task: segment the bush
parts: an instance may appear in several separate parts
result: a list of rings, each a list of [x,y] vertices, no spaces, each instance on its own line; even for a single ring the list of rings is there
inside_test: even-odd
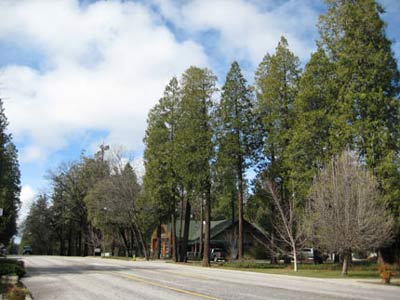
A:
[[[22,277],[26,274],[23,262],[15,260],[6,259],[2,259],[1,261],[0,259],[0,276],[7,275],[17,275],[18,277]]]
[[[388,284],[390,284],[391,278],[397,275],[398,274],[394,271],[395,269],[395,267],[388,264],[380,264],[379,266],[378,264],[378,269],[380,276],[382,279],[383,283]]]
[[[7,299],[10,300],[25,300],[27,294],[28,296],[29,292],[27,289],[19,287],[14,287],[10,289],[9,290],[7,293]]]

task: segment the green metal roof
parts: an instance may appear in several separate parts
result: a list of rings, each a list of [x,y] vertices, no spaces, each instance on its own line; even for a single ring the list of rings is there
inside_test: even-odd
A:
[[[210,234],[212,238],[217,235],[231,225],[231,220],[220,220],[218,221],[211,221],[210,224],[211,230]],[[189,233],[188,241],[190,242],[199,239],[200,235],[200,228],[201,224],[200,221],[191,220],[190,222]],[[176,226],[176,233],[177,237],[179,235],[180,225],[180,221],[177,221]],[[170,233],[171,228],[171,224],[170,223],[166,225],[167,229]],[[204,233],[205,228],[203,226],[203,235]],[[183,233],[183,229],[185,228],[182,228],[182,235]],[[183,221],[183,225],[184,227],[184,223]]]

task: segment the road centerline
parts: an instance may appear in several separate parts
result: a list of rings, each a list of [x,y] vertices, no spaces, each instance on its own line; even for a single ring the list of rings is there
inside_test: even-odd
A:
[[[209,278],[205,276],[199,275],[194,275],[186,273],[179,273],[172,271],[164,270],[161,272],[165,273],[180,277],[189,278],[191,278],[201,280],[208,280]],[[157,273],[156,271],[152,270],[140,270],[142,271],[150,273]]]
[[[217,300],[223,300],[223,299],[191,291],[173,287],[166,285],[158,283],[136,276],[130,274],[114,272],[109,272],[111,273],[118,276],[133,280],[139,282],[145,283],[146,284],[155,286],[170,290],[177,292],[194,296],[206,299]]]

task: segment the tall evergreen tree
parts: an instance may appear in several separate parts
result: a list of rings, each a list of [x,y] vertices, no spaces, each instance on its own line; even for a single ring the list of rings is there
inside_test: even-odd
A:
[[[350,118],[346,121],[352,128],[352,142],[370,169],[377,177],[386,202],[396,216],[398,237],[397,245],[400,241],[400,203],[399,150],[400,125],[399,120],[399,96],[400,89],[398,67],[391,48],[391,41],[386,37],[385,30],[386,25],[379,16],[385,11],[375,0],[359,0],[357,1],[327,1],[328,9],[326,15],[321,17],[320,22],[321,45],[326,48],[328,54],[337,67],[337,75],[339,82],[339,100],[349,111]]]
[[[282,154],[288,145],[290,138],[288,131],[292,126],[294,117],[293,112],[293,103],[297,93],[299,76],[300,76],[299,60],[288,48],[288,41],[282,36],[274,55],[267,54],[259,66],[256,72],[257,112],[262,127],[263,143],[262,151],[264,155],[267,173],[270,178],[275,179],[279,177],[282,182],[286,176],[286,172],[283,166],[283,159]]]
[[[209,266],[210,217],[211,209],[211,160],[213,156],[213,147],[212,138],[213,136],[211,112],[214,106],[212,97],[215,91],[216,77],[207,69],[202,69],[195,67],[191,67],[182,75],[182,87],[181,114],[178,125],[177,137],[178,171],[179,175],[182,180],[187,200],[187,207],[190,207],[190,198],[204,200],[205,216],[205,236],[203,254],[203,266]],[[186,215],[190,215],[190,211],[186,211]]]
[[[146,147],[144,154],[145,166],[144,186],[146,193],[150,199],[155,202],[153,206],[158,207],[160,218],[171,217],[172,224],[171,229],[173,258],[177,260],[175,224],[176,224],[176,209],[179,190],[178,184],[179,182],[178,174],[176,170],[176,136],[177,124],[179,116],[180,91],[177,79],[173,77],[165,88],[164,95],[150,112],[148,118],[148,123],[146,133],[144,140]],[[158,223],[161,224],[161,219]]]
[[[7,133],[8,122],[5,114],[2,100],[0,98],[0,206],[3,210],[3,216],[0,217],[0,242],[7,245],[12,236],[17,233],[17,228],[16,223],[20,202],[19,196],[20,192],[20,173],[17,154],[17,150],[14,144],[13,145],[11,135]]]
[[[89,190],[89,186],[87,180],[87,176],[83,160],[80,161],[69,165],[64,164],[60,166],[58,171],[49,175],[51,181],[57,192],[54,196],[61,197],[57,199],[60,200],[64,203],[59,207],[65,209],[65,219],[68,226],[66,235],[67,239],[67,255],[87,256],[89,252],[89,225],[87,205],[84,200]]]
[[[216,176],[221,182],[221,187],[222,195],[231,200],[232,216],[232,220],[234,217],[234,211],[236,199],[238,199],[238,220],[239,225],[238,232],[238,251],[239,259],[243,259],[243,208],[245,189],[246,184],[245,173],[247,169],[254,160],[256,147],[255,126],[255,119],[253,111],[254,101],[251,89],[247,85],[246,81],[242,74],[238,62],[233,62],[230,70],[227,75],[225,83],[222,90],[221,100],[216,112],[216,147],[217,151],[216,158]]]
[[[292,127],[289,132],[290,137],[290,142],[284,154],[285,160],[285,164],[289,171],[290,182],[289,186],[295,188],[298,197],[305,199],[312,181],[316,174],[322,167],[335,153],[339,153],[346,145],[346,140],[342,135],[338,135],[339,128],[343,128],[345,120],[339,111],[337,99],[337,90],[336,83],[333,79],[336,77],[334,64],[330,61],[323,49],[319,48],[311,57],[299,82],[299,91],[294,103],[294,110],[295,118]]]
[[[21,244],[26,245],[31,245],[34,252],[34,254],[49,255],[53,254],[53,239],[54,233],[49,225],[51,222],[51,212],[47,195],[43,194],[39,195],[35,202],[31,206],[28,215],[23,227],[23,233],[21,241]]]
[[[284,153],[288,147],[291,138],[289,131],[292,127],[294,123],[294,111],[293,104],[298,91],[298,83],[300,75],[299,59],[289,50],[287,40],[282,36],[273,55],[267,54],[259,66],[256,72],[256,91],[257,95],[256,109],[258,120],[261,125],[262,143],[261,152],[264,160],[261,164],[261,169],[257,178],[258,184],[262,184],[266,180],[272,182],[279,193],[279,198],[283,206],[290,207],[285,204],[291,204],[293,208],[298,206],[298,198],[291,193],[292,188],[289,183],[289,171],[285,160]],[[278,210],[269,197],[269,205],[273,215],[278,216],[271,220],[272,227],[279,227],[280,220]],[[279,234],[278,230],[271,231],[271,241],[275,241]],[[291,236],[297,235],[296,231],[292,231]],[[276,255],[272,255],[274,260]]]

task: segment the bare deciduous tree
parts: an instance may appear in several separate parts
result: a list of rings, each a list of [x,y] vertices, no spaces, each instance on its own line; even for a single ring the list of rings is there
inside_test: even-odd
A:
[[[383,245],[392,239],[393,220],[380,199],[380,195],[375,177],[365,170],[352,152],[344,151],[340,157],[334,157],[328,166],[320,172],[313,185],[310,196],[308,219],[310,223],[310,232],[317,243],[328,250],[338,252],[343,258],[342,275],[346,275],[348,271],[349,260],[353,250],[366,250]]]
[[[271,245],[283,244],[290,247],[293,257],[294,267],[294,271],[297,272],[297,252],[304,244],[306,240],[305,230],[304,229],[302,219],[303,213],[299,202],[296,199],[294,194],[287,199],[283,199],[277,191],[274,184],[269,180],[267,180],[264,188],[270,193],[273,203],[278,215],[274,221],[273,224],[276,234],[276,239],[278,239],[280,243],[271,239]]]

